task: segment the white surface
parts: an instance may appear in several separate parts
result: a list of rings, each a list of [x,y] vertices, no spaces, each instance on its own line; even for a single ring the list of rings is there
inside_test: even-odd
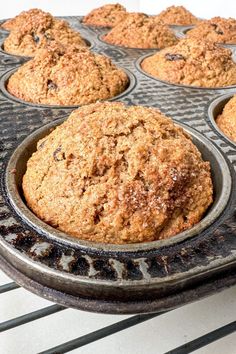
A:
[[[236,286],[218,294],[205,299],[172,311],[166,314],[133,327],[71,352],[81,354],[147,354],[161,354],[235,320],[236,308]],[[0,337],[0,354],[33,354],[57,345],[126,318],[127,316],[93,314],[75,310],[69,309],[61,312],[2,333]],[[0,295],[0,322],[4,321],[37,309],[50,305],[51,303],[28,292],[22,288]],[[199,350],[195,351],[196,354],[236,354],[236,334],[234,333]],[[7,283],[11,280],[0,272],[0,285]]]

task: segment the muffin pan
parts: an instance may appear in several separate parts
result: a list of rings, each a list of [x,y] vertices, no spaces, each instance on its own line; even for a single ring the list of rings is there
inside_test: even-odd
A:
[[[115,64],[129,70],[135,78],[132,89],[124,93],[119,99],[127,104],[136,104],[157,107],[184,127],[191,134],[203,157],[211,162],[214,187],[214,203],[200,223],[193,228],[170,239],[148,243],[120,246],[89,243],[76,240],[56,230],[39,220],[27,209],[21,194],[20,182],[25,170],[26,161],[35,149],[36,141],[69,115],[71,108],[27,104],[9,97],[4,90],[5,81],[10,70],[15,70],[18,63],[14,61],[6,65],[3,60],[12,56],[0,53],[1,90],[0,97],[0,162],[1,166],[0,195],[0,264],[3,270],[22,286],[48,299],[66,306],[92,311],[108,313],[144,313],[160,311],[182,305],[218,291],[236,283],[236,194],[235,181],[236,153],[235,146],[216,129],[210,114],[213,100],[226,94],[233,95],[233,88],[217,89],[201,89],[168,84],[149,77],[139,70],[136,63],[148,51],[111,46],[100,41],[97,36],[102,34],[105,30],[82,25],[78,17],[64,18],[85,37],[94,42],[93,51],[109,56]],[[0,32],[1,39],[5,34]]]

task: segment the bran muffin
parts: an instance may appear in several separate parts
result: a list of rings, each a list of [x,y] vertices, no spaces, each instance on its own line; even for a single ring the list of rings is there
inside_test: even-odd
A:
[[[85,106],[71,113],[68,119],[47,136],[38,142],[37,150],[28,161],[23,183],[24,196],[29,207],[38,217],[47,223],[77,238],[95,242],[101,242],[118,244],[150,241],[167,238],[191,227],[200,220],[212,202],[213,190],[209,163],[203,161],[200,153],[191,140],[190,136],[157,109],[139,106],[126,106],[121,102],[110,103],[106,102]]]
[[[228,19],[220,17],[215,17],[209,20],[203,21],[194,28],[187,32],[187,37],[211,40],[217,43],[227,43],[236,44],[236,20],[232,18],[228,18]]]
[[[86,47],[87,45],[78,32],[74,31],[69,25],[66,21],[56,20],[52,17],[46,16],[38,18],[38,21],[34,22],[34,17],[32,17],[23,25],[18,29],[11,31],[9,35],[4,42],[3,47],[5,51],[12,54],[33,57],[38,50],[47,46],[54,40],[66,46],[69,45],[73,45]]]
[[[45,49],[40,49],[35,57],[20,67],[9,79],[7,85],[7,90],[13,95],[25,101],[29,102],[53,105],[79,105],[86,104],[114,97],[124,91],[130,82],[125,72],[115,66],[108,57],[93,53],[80,47],[66,47],[56,46]]]
[[[202,20],[200,20],[192,14],[192,13],[182,6],[171,6],[164,10],[157,16],[157,17],[166,24],[171,25],[182,25],[180,26],[189,25],[193,25],[198,23]]]
[[[124,20],[127,14],[125,7],[117,3],[118,4],[107,4],[93,10],[88,14],[84,17],[82,22],[87,25],[95,26],[108,27],[113,27],[119,23],[120,21]]]
[[[216,122],[219,127],[225,135],[235,142],[236,142],[236,95],[228,101],[224,108],[222,113],[216,118]]]
[[[144,71],[158,79],[166,81],[170,83],[212,88],[228,86],[236,84],[236,65],[231,56],[232,54],[230,50],[219,46],[210,41],[205,41],[201,39],[187,38],[182,40],[176,45],[162,50],[151,56],[146,58],[142,61],[141,66]]]
[[[109,43],[126,47],[133,48],[162,48],[176,44],[178,40],[174,33],[164,24],[160,22],[153,18],[141,13],[130,13],[125,20],[121,22],[117,25],[109,32],[103,36],[103,40]]]
[[[24,26],[26,22],[30,21],[36,24],[43,21],[51,20],[53,17],[51,14],[43,11],[40,9],[34,8],[27,11],[24,11],[15,17],[8,20],[4,22],[1,26],[4,29],[8,31],[17,30]]]

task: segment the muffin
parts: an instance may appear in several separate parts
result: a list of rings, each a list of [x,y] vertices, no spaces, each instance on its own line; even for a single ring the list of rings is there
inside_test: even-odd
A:
[[[194,28],[186,33],[188,37],[195,38],[211,40],[217,43],[229,43],[236,44],[236,20],[232,18],[227,18],[229,19],[219,17],[215,17],[209,20],[203,21]]]
[[[165,10],[160,13],[157,17],[166,24],[171,25],[183,25],[181,26],[188,25],[192,25],[196,24],[200,22],[201,21],[185,8],[182,6],[170,6]]]
[[[229,137],[232,140],[236,142],[236,95],[228,101],[228,102],[225,106],[222,113],[216,118],[216,122],[219,127],[225,135]]]
[[[177,43],[177,38],[171,30],[164,24],[160,22],[153,18],[141,13],[132,13],[127,15],[126,19],[121,22],[117,25],[109,32],[103,36],[103,40],[109,43],[116,45],[132,48],[162,48],[173,45]]]
[[[170,83],[212,88],[228,86],[236,84],[236,65],[232,59],[230,50],[219,46],[210,41],[204,41],[203,39],[187,38],[182,40],[176,45],[162,50],[151,56],[144,59],[141,64],[142,69],[149,74],[159,79]]]
[[[87,25],[95,26],[108,27],[113,27],[126,17],[127,13],[125,7],[117,3],[118,4],[108,4],[95,9],[91,11],[88,15],[83,18],[83,23]]]
[[[21,29],[20,28],[25,25],[25,23],[29,21],[34,23],[36,25],[41,22],[44,21],[50,21],[54,17],[49,13],[44,12],[40,9],[35,8],[27,11],[24,11],[15,17],[4,22],[1,26],[4,29],[9,31]]]
[[[104,56],[93,53],[80,47],[70,47],[66,48],[57,46],[53,48],[40,49],[35,57],[20,67],[9,79],[7,85],[7,90],[13,95],[25,101],[34,103],[54,105],[79,105],[86,104],[114,97],[124,91],[127,87],[129,83],[128,76],[120,69],[113,64],[110,59]]]
[[[26,173],[23,178],[23,191],[28,207],[43,221],[77,238],[90,241],[118,244],[151,241],[168,238],[191,227],[201,219],[212,201],[213,191],[209,163],[203,161],[200,153],[191,140],[190,136],[157,109],[138,106],[126,106],[121,102],[109,103],[105,102],[85,106],[71,113],[68,119],[47,136],[38,142],[37,150],[28,161]]]
[[[86,43],[81,37],[79,33],[72,30],[67,22],[60,20],[54,20],[53,17],[46,16],[38,18],[38,21],[34,21],[34,17],[32,17],[23,25],[19,29],[13,30],[11,32],[4,42],[3,46],[5,51],[12,54],[33,57],[38,50],[45,47],[49,45],[51,41],[55,40],[65,46],[69,45],[73,45],[87,47]]]

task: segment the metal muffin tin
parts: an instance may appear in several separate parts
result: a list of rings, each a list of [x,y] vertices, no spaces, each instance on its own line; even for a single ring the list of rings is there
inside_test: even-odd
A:
[[[69,115],[71,108],[31,105],[11,99],[6,93],[0,92],[0,159],[1,169],[0,192],[0,264],[3,270],[22,286],[48,299],[66,306],[92,311],[110,313],[143,313],[161,311],[179,306],[218,291],[236,283],[236,194],[235,181],[236,153],[235,146],[219,132],[212,123],[208,110],[212,101],[226,93],[233,94],[236,89],[205,89],[172,85],[155,80],[142,73],[136,66],[136,61],[148,51],[111,46],[100,41],[98,36],[104,33],[103,29],[84,26],[78,17],[66,17],[72,26],[80,31],[83,36],[95,43],[92,50],[108,56],[118,65],[130,71],[136,79],[133,88],[118,99],[128,104],[136,104],[157,107],[184,127],[193,136],[193,140],[202,152],[204,158],[211,161],[214,184],[215,202],[202,221],[194,228],[165,241],[157,241],[149,243],[122,246],[95,244],[75,240],[38,220],[25,206],[21,193],[20,182],[25,169],[25,162],[35,148],[36,140],[54,126],[58,124]],[[15,69],[20,62],[14,58],[6,64],[3,60],[12,56],[0,52],[0,63],[1,85],[3,89],[7,71]],[[5,34],[0,32],[0,36],[4,39]]]

